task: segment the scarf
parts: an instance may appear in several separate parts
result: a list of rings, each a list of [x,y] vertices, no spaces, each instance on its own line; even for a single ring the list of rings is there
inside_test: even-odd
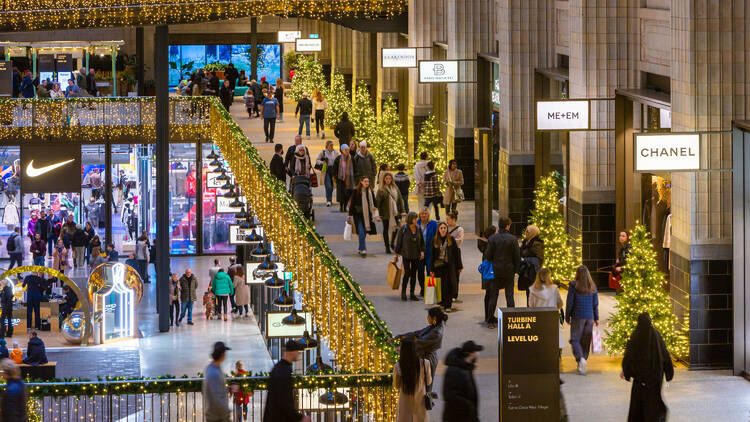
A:
[[[301,156],[295,153],[295,163],[294,174],[301,174],[306,176],[309,174],[309,170],[310,166],[307,154],[306,153]]]
[[[345,158],[342,154],[339,164],[337,179],[344,181],[345,189],[352,189],[353,181],[353,172],[350,164],[351,156]]]
[[[446,237],[440,239],[440,244],[438,252],[438,256],[437,259],[442,261],[445,262],[447,261],[447,251],[448,239],[448,235],[444,236]]]
[[[368,188],[363,190],[365,191],[361,193],[361,203],[363,216],[363,220],[366,232],[370,232],[371,212],[371,205],[374,201],[371,200],[371,194],[372,196],[371,190]]]
[[[396,197],[397,199],[396,195],[400,195],[396,187],[392,184],[388,185],[384,185],[380,188],[383,189],[387,192],[388,196],[389,218],[389,231],[394,233],[397,229],[396,225],[397,226],[395,218],[398,212]]]

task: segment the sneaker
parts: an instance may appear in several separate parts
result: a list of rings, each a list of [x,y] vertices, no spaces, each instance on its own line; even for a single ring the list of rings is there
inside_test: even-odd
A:
[[[325,132],[322,132],[322,139],[325,139]]]
[[[587,364],[586,359],[582,358],[581,358],[578,363],[577,370],[578,373],[582,375],[585,375],[587,371],[586,368]]]
[[[457,298],[456,298],[452,301],[455,303],[463,303],[463,301]]]
[[[331,202],[329,200],[326,204],[326,207],[330,207],[331,206]]]
[[[191,326],[195,324],[191,321],[189,321],[188,320],[187,325],[191,325]]]

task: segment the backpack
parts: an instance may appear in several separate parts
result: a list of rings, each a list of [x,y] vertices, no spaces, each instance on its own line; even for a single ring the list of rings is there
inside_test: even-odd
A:
[[[10,254],[15,252],[15,240],[17,235],[18,237],[18,234],[14,233],[8,237],[6,245],[6,251]]]

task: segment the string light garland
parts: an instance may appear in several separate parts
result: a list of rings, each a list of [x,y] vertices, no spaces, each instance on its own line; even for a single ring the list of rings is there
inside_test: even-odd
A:
[[[382,164],[388,164],[392,170],[399,164],[403,164],[409,167],[410,161],[408,160],[406,138],[403,131],[396,104],[392,97],[388,96],[382,107],[381,119],[378,123],[376,129],[376,135],[370,139],[371,144],[370,149],[377,163]]]
[[[422,124],[419,136],[417,141],[416,156],[419,157],[424,152],[428,153],[429,160],[435,164],[435,168],[441,187],[441,191],[445,191],[445,186],[442,177],[447,167],[447,151],[445,142],[441,139],[439,131],[436,124],[434,115],[429,115]]]
[[[373,139],[377,133],[377,123],[372,103],[369,89],[365,81],[359,81],[356,86],[354,100],[351,105],[351,109],[349,112],[349,117],[355,128],[355,140],[360,141],[367,141],[368,145],[373,144]]]
[[[119,0],[115,2],[108,0],[37,0],[30,2],[19,0],[3,1],[0,11],[0,31],[30,31],[48,29],[74,29],[92,27],[135,26],[192,23],[226,20],[252,16],[276,15],[283,17],[331,18],[335,19],[354,16],[370,19],[378,18],[387,19],[401,14],[407,10],[407,2],[403,0],[278,0]]]
[[[689,352],[687,332],[689,325],[685,320],[680,328],[667,291],[664,289],[665,275],[659,271],[651,235],[643,224],[637,224],[630,233],[630,242],[631,248],[627,258],[627,263],[623,268],[622,276],[620,283],[622,290],[615,298],[617,302],[615,306],[616,312],[610,319],[604,340],[604,344],[611,355],[624,353],[626,345],[637,323],[638,315],[643,312],[649,312],[654,327],[659,331],[668,350],[676,357],[686,360]]]
[[[346,85],[343,74],[339,73],[333,73],[330,87],[325,90],[325,96],[328,107],[325,114],[325,123],[327,127],[333,128],[340,120],[343,113],[349,111],[351,107],[351,95]]]
[[[303,94],[307,94],[312,101],[313,92],[317,89],[324,89],[325,85],[325,79],[322,66],[317,58],[309,55],[299,54],[296,59],[296,66],[294,75],[289,92],[289,97],[296,101],[302,98]]]
[[[581,244],[580,239],[575,242],[567,232],[565,220],[561,208],[560,196],[563,182],[559,172],[552,172],[549,176],[542,177],[538,182],[534,193],[534,207],[529,218],[529,223],[537,226],[540,231],[540,237],[544,244],[544,266],[550,270],[553,282],[563,287],[567,287],[568,283],[574,279],[577,267],[581,265],[581,255],[580,246],[575,246]]]

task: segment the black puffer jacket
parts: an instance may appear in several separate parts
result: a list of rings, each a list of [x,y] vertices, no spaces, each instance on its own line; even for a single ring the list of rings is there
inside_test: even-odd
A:
[[[475,381],[473,376],[473,372],[475,365],[466,361],[463,353],[460,348],[454,348],[447,355],[445,361],[447,368],[444,376],[443,389],[443,397],[445,401],[445,405],[443,415],[443,422],[474,422],[479,421],[478,412],[478,395]]]

